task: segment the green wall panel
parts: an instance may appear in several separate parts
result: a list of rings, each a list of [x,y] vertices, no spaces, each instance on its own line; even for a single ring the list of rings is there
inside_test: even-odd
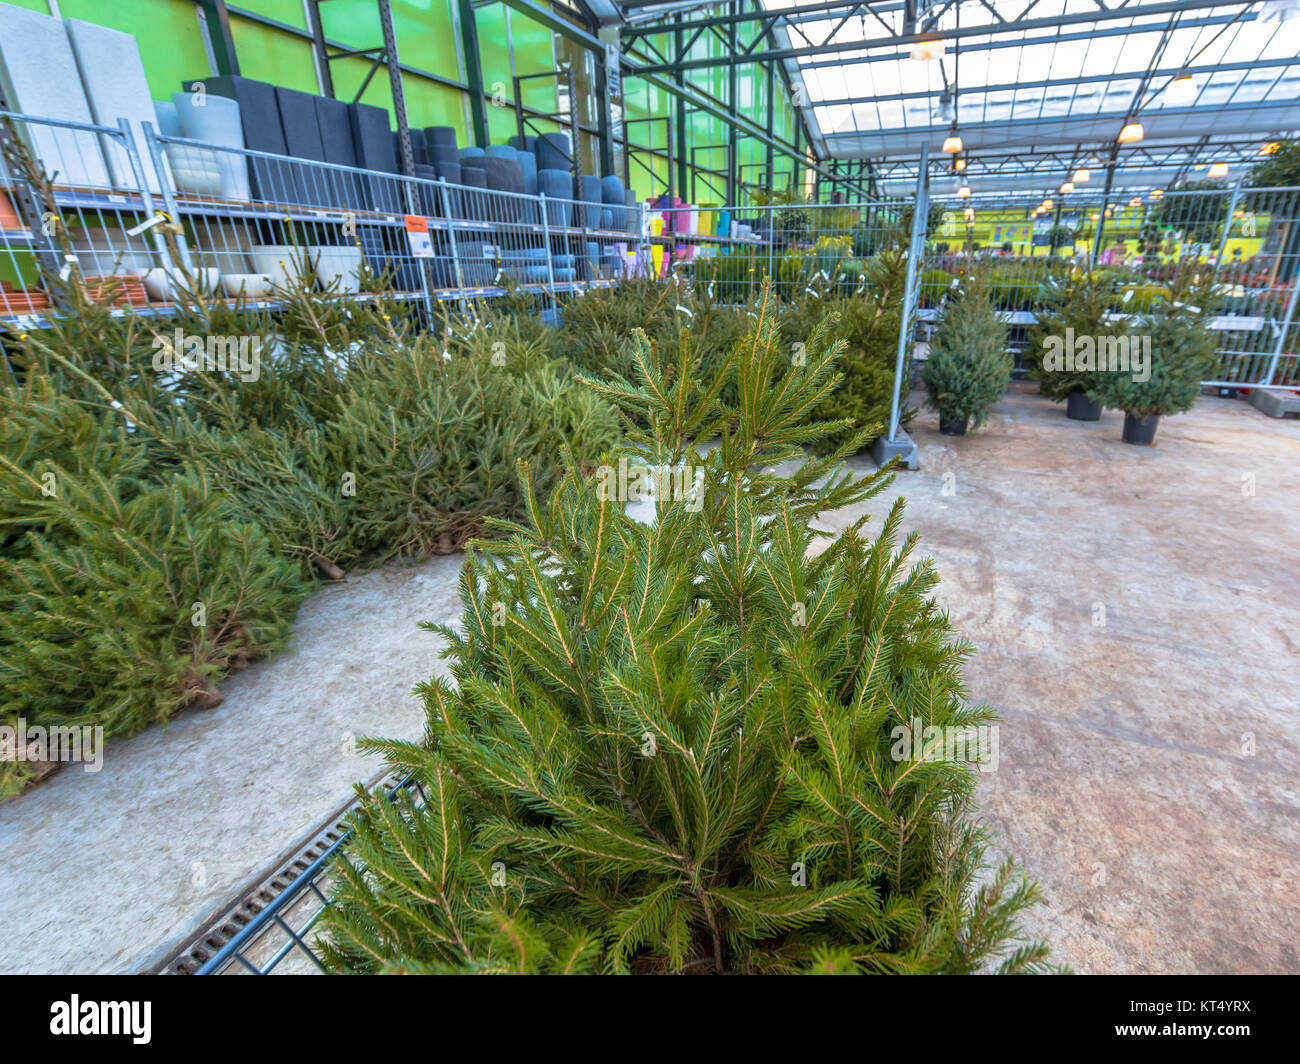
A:
[[[564,57],[574,64],[580,120],[595,126],[597,101],[588,88],[592,63],[583,49],[501,4],[478,8],[476,17],[491,140],[503,141],[516,130],[511,76],[551,72]],[[185,80],[210,72],[196,8],[190,0],[59,0],[62,14],[133,33],[139,41],[151,92],[156,99],[169,98]],[[405,64],[457,82],[464,76],[453,0],[392,0],[399,55]],[[319,89],[310,41],[231,14],[232,35],[243,75],[313,93]],[[676,98],[635,78],[624,83],[624,114],[644,166],[633,164],[629,182],[642,198],[663,191],[669,179],[666,122],[635,122],[650,117],[677,117]],[[737,111],[763,129],[771,118],[775,136],[792,143],[797,117],[778,76],[774,100],[767,100],[767,73],[754,63],[737,67]],[[469,144],[467,99],[461,89],[409,74],[403,80],[411,125],[452,125],[459,130],[461,144]],[[353,49],[383,44],[375,0],[333,0],[321,6],[324,35]],[[702,170],[723,170],[727,164],[728,123],[705,112],[687,109],[686,129],[695,164]],[[232,5],[300,29],[308,28],[302,0],[235,0]],[[372,66],[368,58],[337,59],[330,67],[337,97],[352,100]],[[767,183],[765,145],[743,133],[738,136],[737,164],[744,180]],[[721,66],[687,72],[686,83],[725,107],[730,87],[730,70]],[[523,81],[524,106],[546,113],[557,110],[556,79],[534,78]],[[392,99],[387,71],[379,70],[371,80],[362,99],[391,111]],[[691,58],[719,57],[728,51],[725,37],[705,33],[691,46]],[[699,199],[716,202],[718,179],[699,173],[693,183]],[[776,184],[787,184],[794,164],[779,151],[775,157]],[[753,22],[737,27],[740,46],[752,41],[759,28]],[[46,0],[7,0],[29,10],[48,11]],[[583,165],[594,170],[594,145],[584,136]],[[670,54],[674,43],[670,35],[656,38],[657,47]],[[501,91],[507,106],[492,105],[493,89]],[[533,120],[540,129],[556,128],[552,122]]]

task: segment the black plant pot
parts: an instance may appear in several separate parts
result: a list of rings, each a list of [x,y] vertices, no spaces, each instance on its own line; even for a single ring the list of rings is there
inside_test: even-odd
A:
[[[1126,443],[1138,445],[1149,445],[1153,444],[1160,415],[1150,415],[1143,417],[1139,417],[1126,413],[1123,428],[1123,439]]]
[[[939,421],[939,430],[941,434],[951,436],[964,436],[967,432],[969,416],[964,416],[950,420],[946,419],[941,415]]]
[[[1076,390],[1069,393],[1067,400],[1067,417],[1074,420],[1087,421],[1099,421],[1102,409],[1100,404],[1090,399],[1086,393],[1081,390]]]

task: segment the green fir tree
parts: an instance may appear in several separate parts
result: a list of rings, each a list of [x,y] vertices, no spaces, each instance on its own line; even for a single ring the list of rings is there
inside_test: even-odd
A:
[[[1006,349],[1008,328],[999,315],[989,295],[987,279],[978,269],[967,274],[942,311],[923,373],[928,405],[939,413],[941,421],[959,421],[969,418],[974,429],[986,420],[988,408],[1003,395],[1010,380],[1013,359]]]
[[[900,736],[913,726],[960,728],[989,724],[993,712],[966,700],[959,669],[969,651],[931,596],[938,578],[930,562],[912,560],[915,536],[900,543],[901,499],[874,540],[862,536],[864,517],[825,543],[809,527],[819,513],[864,502],[887,486],[887,473],[854,480],[841,464],[866,438],[862,430],[822,458],[805,459],[804,448],[844,424],[811,422],[808,415],[833,391],[838,350],[824,328],[808,338],[808,360],[791,368],[766,300],[749,335],[704,379],[684,348],[670,356],[641,337],[635,349],[636,379],[592,382],[640,430],[610,459],[674,471],[655,493],[655,519],[645,524],[628,517],[609,468],[592,475],[572,463],[547,502],[529,493],[527,522],[503,526],[510,538],[471,549],[462,575],[463,627],[441,629],[452,671],[421,686],[428,716],[424,742],[371,742],[419,783],[416,794],[393,802],[369,796],[353,819],[354,834],[334,872],[338,893],[324,917],[324,952],[332,969],[349,972],[751,973],[1035,971],[1043,967],[1047,948],[1018,938],[1017,917],[1037,893],[1008,863],[984,870],[985,835],[971,817],[975,770],[958,757],[900,755]],[[731,381],[735,404],[717,399]]]

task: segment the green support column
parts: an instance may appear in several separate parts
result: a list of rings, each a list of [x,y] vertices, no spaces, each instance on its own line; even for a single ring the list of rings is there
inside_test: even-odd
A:
[[[765,160],[768,190],[773,191],[775,187],[775,151],[771,140],[775,131],[775,99],[776,75],[774,63],[769,61],[766,65],[766,122],[765,131],[770,139],[766,147],[766,156]]]
[[[462,48],[464,54],[466,78],[471,119],[471,130],[475,146],[486,147],[489,143],[488,123],[474,6],[470,0],[457,0]]]
[[[686,101],[679,95],[675,101],[676,171],[676,187],[675,194],[686,200],[691,199],[691,191],[688,178],[688,135]],[[685,43],[682,30],[678,28],[675,32],[675,47],[679,56]],[[679,86],[685,87],[685,76],[679,71],[674,74],[674,79]],[[679,14],[675,20],[680,23],[683,16]]]
[[[230,26],[228,13],[225,0],[198,0],[199,6],[202,12],[218,75],[239,75],[240,71]]]
[[[738,143],[737,128],[734,121],[728,125],[727,204],[732,206],[738,202]],[[728,68],[728,86],[727,105],[729,113],[734,120],[737,113],[738,77],[738,65],[730,64]],[[735,54],[737,47],[737,24],[733,21],[728,24],[727,29],[729,53]],[[738,13],[739,0],[734,0],[728,7],[732,14]]]

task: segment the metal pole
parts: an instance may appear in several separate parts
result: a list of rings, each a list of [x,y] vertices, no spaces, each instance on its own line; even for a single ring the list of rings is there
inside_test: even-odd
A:
[[[541,224],[544,246],[547,250],[546,259],[549,286],[553,301],[556,295],[553,258],[551,251],[551,244],[547,203],[545,194],[539,191],[538,198]]]
[[[1239,178],[1234,184],[1224,224],[1223,234],[1216,257],[1215,266],[1216,278],[1220,271],[1230,233],[1235,210],[1238,202],[1244,178]]]
[[[483,87],[482,67],[480,55],[474,6],[470,0],[457,0],[459,13],[462,47],[464,55],[472,131],[475,146],[485,147],[489,144],[487,113]],[[390,0],[381,0],[386,4]]]
[[[1263,383],[1265,387],[1272,385],[1283,350],[1287,334],[1294,317],[1298,297],[1300,297],[1300,271],[1298,271],[1292,287],[1283,322],[1270,363],[1267,377]]]
[[[452,209],[446,178],[439,177],[438,182],[444,213],[447,220],[449,245],[452,256],[457,291],[463,297],[464,287],[462,270],[455,233],[455,214]]]
[[[240,71],[229,20],[229,15],[225,0],[198,0],[200,10],[211,47],[216,69],[215,73],[219,75],[239,75]]]
[[[911,237],[907,261],[903,311],[899,332],[889,428],[887,439],[891,444],[895,441],[900,421],[900,398],[903,370],[911,335],[911,327],[919,275],[919,262],[924,244],[928,206],[928,169],[929,147],[927,143],[922,146],[915,198]]]
[[[401,69],[394,30],[390,0],[377,0],[383,37],[385,58],[389,75],[395,122],[397,127],[402,171],[407,177],[415,178],[414,159],[410,136],[409,118],[407,113]],[[415,191],[412,184],[406,183],[407,212],[415,215]]]
[[[335,94],[328,50],[320,10],[320,0],[308,0],[307,7],[320,88],[322,95],[333,98]]]
[[[1095,236],[1092,251],[1089,262],[1089,270],[1094,269],[1099,258],[1110,194],[1112,189],[1114,175],[1117,168],[1118,142],[1111,150],[1111,152]]]
[[[123,143],[137,187],[140,191],[141,199],[146,218],[153,217],[155,213],[153,199],[150,193],[141,158],[134,140],[133,132],[127,119],[119,118],[117,123],[122,135]],[[162,262],[166,261],[168,254],[166,242],[155,226],[151,231],[152,240]],[[166,187],[166,174],[156,172],[159,189]]]
[[[144,120],[141,125],[154,169],[159,176],[161,193],[166,211],[172,222],[179,222],[179,213],[168,182],[162,177],[169,172],[163,162],[161,145],[152,124]],[[194,274],[194,267],[184,233],[176,234],[176,245],[182,260],[181,264],[186,272]]]

